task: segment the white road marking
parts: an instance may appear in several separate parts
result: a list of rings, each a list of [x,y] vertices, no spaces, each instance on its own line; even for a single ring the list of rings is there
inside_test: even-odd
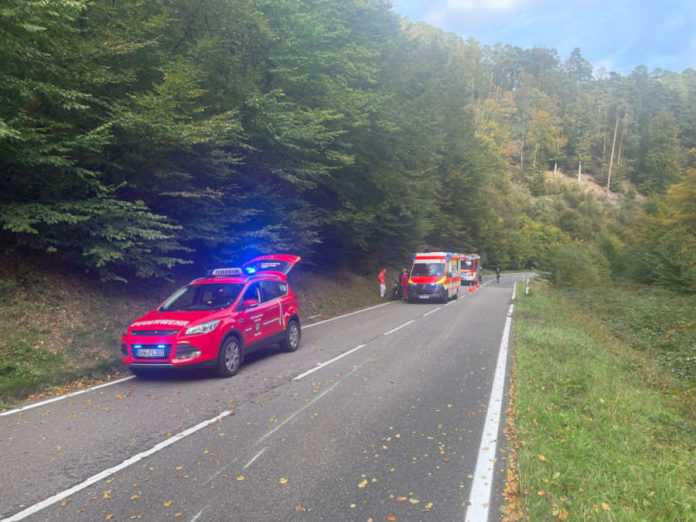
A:
[[[295,418],[299,414],[319,400],[336,387],[342,381],[338,381],[333,385],[327,389],[310,402],[295,412],[285,420],[273,429],[261,437],[256,443],[257,444],[264,440],[274,433],[286,424]]]
[[[497,364],[480,445],[469,502],[465,518],[466,522],[482,522],[488,520],[490,499],[494,480],[494,472],[496,457],[496,450],[503,399],[511,322],[515,304],[511,304],[509,308],[500,345]],[[515,295],[513,284],[513,300]]]
[[[253,464],[253,462],[257,460],[268,448],[269,447],[264,447],[243,467],[243,470],[245,470]]]
[[[136,377],[133,375],[125,378],[112,381],[81,390],[35,403],[11,410],[0,412],[0,416],[9,415],[45,405],[51,403],[88,392],[130,380]]]
[[[409,325],[415,321],[416,320],[411,320],[389,331],[384,333],[384,335],[389,335],[394,332],[395,332],[400,329]]]
[[[224,471],[234,464],[237,460],[237,458],[236,458],[219,470],[205,482],[204,481],[203,486],[207,485]]]
[[[396,301],[389,301],[391,302],[384,303],[356,311],[325,320],[310,324],[310,325],[303,326],[303,329],[306,329],[333,321],[350,316],[360,313],[378,308],[384,306],[389,305],[394,303]]]
[[[15,514],[0,522],[14,522],[19,521],[76,493],[118,472],[143,459],[150,456],[175,443],[231,414],[231,411],[224,411],[215,417],[181,432],[159,443],[148,450],[137,454],[133,456],[113,467],[105,470],[90,477],[81,483],[54,495]]]
[[[424,314],[423,313],[423,317],[427,317],[428,315],[432,314],[441,309],[441,307],[438,307],[434,309]]]
[[[298,380],[338,360],[348,355],[365,347],[367,345],[362,344],[330,360],[323,363],[317,363],[317,366],[293,378],[293,380]]]
[[[199,513],[195,515],[191,522],[194,522],[198,520],[203,513],[207,508],[207,505],[206,508],[202,509]]]

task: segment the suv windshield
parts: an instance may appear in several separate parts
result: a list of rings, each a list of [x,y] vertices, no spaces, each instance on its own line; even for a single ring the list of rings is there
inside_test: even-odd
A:
[[[473,261],[471,260],[464,260],[462,264],[462,268],[466,268],[470,269],[473,268]]]
[[[412,269],[411,276],[444,276],[444,263],[415,263]]]
[[[241,284],[223,283],[211,283],[186,286],[180,289],[164,302],[159,309],[159,311],[179,311],[202,310],[218,310],[231,306],[237,298],[243,287]]]

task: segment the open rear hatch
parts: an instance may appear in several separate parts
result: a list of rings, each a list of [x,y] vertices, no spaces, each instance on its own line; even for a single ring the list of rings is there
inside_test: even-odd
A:
[[[276,254],[257,257],[241,266],[245,275],[253,275],[261,272],[279,274],[286,276],[301,259],[299,256],[280,254]]]

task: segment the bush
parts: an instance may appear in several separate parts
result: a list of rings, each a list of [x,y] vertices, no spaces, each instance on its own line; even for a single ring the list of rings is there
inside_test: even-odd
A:
[[[582,243],[572,243],[558,248],[551,261],[552,271],[551,279],[555,284],[563,286],[595,286],[609,281],[609,263],[605,257],[595,246]]]

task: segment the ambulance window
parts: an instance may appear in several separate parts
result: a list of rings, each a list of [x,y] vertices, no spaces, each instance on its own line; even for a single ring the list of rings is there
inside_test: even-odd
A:
[[[444,276],[445,263],[416,263],[413,265],[412,274],[414,276]]]

